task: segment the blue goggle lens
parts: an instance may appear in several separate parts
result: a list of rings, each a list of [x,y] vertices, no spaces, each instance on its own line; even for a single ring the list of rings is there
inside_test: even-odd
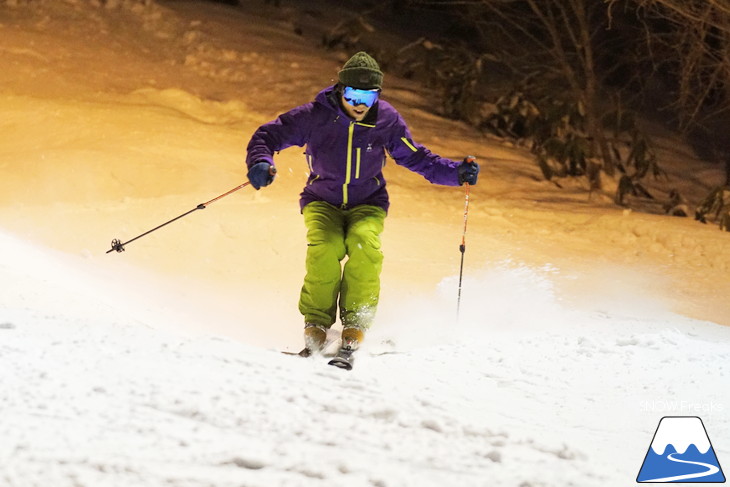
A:
[[[368,107],[372,107],[379,97],[379,90],[363,90],[350,87],[344,87],[343,96],[346,102],[352,106],[365,105]]]

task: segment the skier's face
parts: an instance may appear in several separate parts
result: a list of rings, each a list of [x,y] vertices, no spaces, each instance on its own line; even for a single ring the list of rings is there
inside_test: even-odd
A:
[[[345,99],[344,94],[341,98],[341,104],[344,110],[348,116],[356,121],[362,121],[371,108],[364,104],[360,104],[355,106],[352,105]]]
[[[370,90],[363,90],[345,86],[341,96],[341,103],[347,115],[357,121],[362,121],[365,117],[370,109],[378,99],[380,91],[376,89]]]

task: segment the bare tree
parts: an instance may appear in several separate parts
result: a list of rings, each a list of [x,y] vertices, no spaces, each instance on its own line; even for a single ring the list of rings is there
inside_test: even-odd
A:
[[[479,38],[482,45],[513,73],[513,78],[550,86],[554,93],[569,101],[581,111],[585,120],[585,129],[595,157],[587,161],[587,172],[593,187],[600,187],[600,170],[612,175],[615,170],[614,152],[610,149],[601,121],[605,106],[601,99],[602,80],[599,72],[596,48],[607,26],[606,7],[598,0],[475,0],[457,1],[415,0],[420,5],[449,5],[462,14],[463,23],[468,26],[467,35]]]
[[[646,39],[657,67],[667,70],[676,78],[676,102],[683,126],[700,123],[706,118],[730,112],[730,51],[730,3],[725,0],[607,0],[609,17],[614,9],[629,5],[638,6],[637,15],[641,16],[646,28]]]
[[[528,4],[533,13],[549,35],[547,42],[547,51],[560,69],[576,100],[584,105],[588,132],[597,145],[603,161],[603,170],[611,176],[614,172],[614,162],[603,131],[600,114],[602,110],[598,102],[598,97],[600,82],[597,74],[593,40],[596,24],[592,22],[591,2],[583,0],[567,0],[545,1],[528,0]]]
[[[705,140],[709,142],[709,156],[725,163],[725,185],[730,187],[730,142],[726,133],[730,118],[730,3],[726,0],[604,0],[608,6],[609,17],[615,9],[634,8],[644,23],[646,42],[658,71],[666,72],[674,83],[674,107],[679,116],[679,126],[686,131],[701,131],[707,134]]]

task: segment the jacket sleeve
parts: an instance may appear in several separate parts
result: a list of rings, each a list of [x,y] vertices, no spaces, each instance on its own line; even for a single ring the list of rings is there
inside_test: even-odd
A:
[[[260,126],[253,134],[248,144],[246,163],[249,168],[255,163],[264,161],[273,164],[273,154],[277,152],[292,146],[302,146],[306,144],[309,137],[310,122],[313,104],[309,103],[293,109],[281,115],[275,120]]]
[[[405,121],[398,115],[396,123],[392,127],[389,143],[386,148],[397,164],[401,165],[423,176],[431,183],[450,186],[459,186],[458,170],[459,162],[444,158],[432,152],[425,147],[413,141]]]

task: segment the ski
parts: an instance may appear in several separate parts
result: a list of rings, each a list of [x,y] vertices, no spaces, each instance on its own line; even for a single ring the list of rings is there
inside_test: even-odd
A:
[[[300,356],[306,358],[314,356],[321,356],[330,358],[334,357],[339,349],[340,343],[340,339],[338,336],[337,338],[329,339],[325,344],[320,351],[317,352],[313,351],[306,347],[298,352],[285,351],[281,351],[282,354],[293,356]]]
[[[299,352],[281,351],[282,354],[293,356],[309,357],[313,354],[311,350],[307,348],[304,348]]]
[[[314,351],[306,347],[299,352],[281,351],[281,353],[291,356],[298,356],[306,358],[319,356],[330,359],[327,364],[346,370],[352,370],[354,363],[354,359],[353,355],[357,348],[357,342],[354,342],[355,346],[353,349],[353,343],[348,342],[347,344],[343,343],[339,336],[330,336],[320,351]]]
[[[354,359],[353,355],[355,350],[348,347],[346,348],[340,348],[337,353],[333,355],[331,354],[317,353],[313,352],[307,348],[305,348],[299,352],[281,351],[282,354],[293,356],[298,356],[306,358],[314,356],[321,356],[325,358],[330,358],[328,364],[346,370],[352,370],[354,363]]]
[[[342,347],[335,356],[335,357],[330,360],[328,364],[342,369],[349,370],[353,368],[354,363],[354,359],[353,355],[355,350],[349,347]]]

